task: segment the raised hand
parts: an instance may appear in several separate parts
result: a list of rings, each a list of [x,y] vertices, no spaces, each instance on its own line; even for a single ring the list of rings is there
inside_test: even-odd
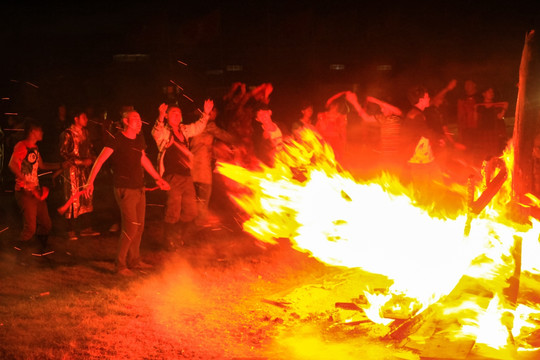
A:
[[[353,104],[358,103],[358,99],[356,94],[355,93],[351,91],[347,91],[345,94],[345,99],[349,102]]]
[[[168,108],[168,105],[166,103],[162,103],[159,107],[158,109],[159,111],[160,117],[165,116],[166,112]]]
[[[207,114],[211,114],[209,113],[213,110],[214,104],[213,100],[209,99],[206,99],[204,103],[204,113]]]

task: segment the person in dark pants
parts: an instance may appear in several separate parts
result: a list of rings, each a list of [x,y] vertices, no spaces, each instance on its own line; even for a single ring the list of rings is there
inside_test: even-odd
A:
[[[116,273],[125,276],[132,276],[136,274],[131,269],[142,269],[149,268],[153,266],[142,261],[140,255],[140,245],[144,228],[146,201],[144,185],[144,169],[154,178],[158,186],[163,190],[170,190],[169,184],[157,173],[145,152],[146,145],[144,137],[141,133],[142,122],[139,113],[131,109],[122,115],[123,130],[109,137],[106,141],[104,147],[94,163],[86,184],[85,195],[91,196],[94,188],[93,183],[104,162],[110,157],[112,161],[114,193],[121,215],[121,231],[116,260]]]
[[[9,167],[15,176],[15,198],[23,217],[23,228],[20,235],[17,248],[22,250],[24,253],[33,246],[31,242],[35,235],[38,241],[39,250],[40,254],[49,253],[48,244],[48,236],[52,226],[51,220],[48,211],[47,204],[45,200],[48,195],[48,189],[39,185],[38,169],[51,170],[60,168],[60,163],[45,163],[42,159],[37,145],[43,138],[43,131],[41,125],[33,121],[29,121],[25,126],[25,138],[16,144],[9,162]]]
[[[191,171],[193,160],[193,155],[189,146],[189,139],[202,133],[206,127],[214,104],[212,100],[206,100],[204,104],[204,111],[196,122],[189,124],[184,124],[181,109],[175,105],[160,104],[159,115],[152,130],[152,134],[159,151],[158,158],[159,172],[171,186],[171,191],[168,192],[164,218],[164,241],[169,250],[175,251],[178,246],[187,244],[195,230],[195,225],[194,221],[198,213],[197,198]]]
[[[230,146],[235,142],[235,138],[230,134],[216,125],[217,111],[215,107],[211,112],[205,128],[202,133],[191,138],[190,146],[193,156],[191,173],[196,192],[198,208],[198,214],[195,220],[196,226],[204,226],[208,224],[209,218],[209,205],[212,192],[213,182],[213,171],[215,159],[214,148],[215,142],[220,142],[226,146]]]

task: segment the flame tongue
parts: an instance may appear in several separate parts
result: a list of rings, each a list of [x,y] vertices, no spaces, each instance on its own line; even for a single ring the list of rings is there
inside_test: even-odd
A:
[[[393,283],[387,294],[365,293],[372,307],[365,312],[373,321],[384,322],[380,316],[409,317],[419,313],[452,292],[464,274],[476,280],[477,284],[492,294],[501,294],[514,270],[510,254],[516,236],[531,236],[525,232],[521,234],[512,227],[493,220],[499,214],[492,206],[484,217],[475,219],[469,235],[463,236],[467,220],[465,205],[449,219],[445,218],[442,211],[433,211],[435,206],[420,208],[411,189],[404,187],[395,177],[384,175],[365,183],[357,182],[335,162],[331,150],[307,129],[301,142],[291,141],[277,157],[273,169],[262,165],[261,169],[252,171],[230,164],[219,163],[217,171],[245,187],[249,191],[231,196],[248,217],[242,227],[261,241],[274,243],[276,238],[288,238],[295,249],[305,252],[330,265],[361,269],[388,277]],[[459,332],[459,337],[474,333],[478,342],[486,341],[479,331],[474,331],[482,321],[489,323],[486,310],[479,309],[472,312],[476,315]],[[459,194],[465,204],[465,190]],[[498,337],[496,343],[507,342]],[[456,307],[471,305],[466,302]],[[502,324],[500,315],[496,323]],[[499,198],[493,203],[505,201]],[[500,191],[507,195],[510,191]]]

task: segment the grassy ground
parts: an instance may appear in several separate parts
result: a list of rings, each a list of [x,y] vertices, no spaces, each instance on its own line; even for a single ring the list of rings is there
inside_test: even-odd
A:
[[[106,231],[116,218],[114,203],[104,190],[96,195],[95,226],[103,234],[95,237],[83,237],[76,241],[67,240],[62,218],[54,212],[57,205],[54,192],[49,200],[50,212],[54,225],[49,244],[56,252],[46,257],[29,256],[26,267],[19,265],[13,245],[20,229],[20,220],[12,192],[8,189],[1,193],[0,246],[0,359],[94,359],[113,358],[136,359],[233,359],[265,357],[277,331],[288,315],[281,307],[270,305],[261,300],[325,271],[325,267],[307,256],[293,251],[285,244],[265,248],[240,231],[231,218],[199,232],[193,245],[172,253],[162,249],[160,239],[163,196],[157,192],[148,195],[147,220],[141,251],[145,261],[156,266],[150,271],[140,272],[136,278],[126,279],[114,273],[114,260],[118,234]]]

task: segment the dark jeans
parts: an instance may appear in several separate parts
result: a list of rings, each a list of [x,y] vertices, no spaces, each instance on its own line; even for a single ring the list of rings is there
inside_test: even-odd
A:
[[[15,199],[22,213],[23,219],[23,228],[20,237],[20,241],[29,241],[35,234],[39,236],[42,235],[48,235],[52,227],[52,224],[49,215],[46,201],[37,199],[32,193],[22,190],[20,191],[15,191]]]
[[[128,267],[132,267],[138,264],[140,260],[140,245],[144,228],[146,204],[146,201],[144,188],[133,189],[125,188],[116,188],[115,186],[114,191],[115,199],[120,209],[121,217],[121,232],[119,240],[116,262],[117,272]]]
[[[73,217],[66,220],[67,227],[68,231],[73,231],[78,232],[85,229],[90,228],[92,227],[92,223],[90,217],[92,213],[85,213],[81,215],[80,214],[77,218]]]
[[[197,182],[194,183],[197,197],[198,209],[198,215],[195,221],[198,225],[202,225],[206,222],[208,215],[208,208],[211,195],[212,191],[212,184],[208,184]]]
[[[197,202],[194,184],[191,176],[185,176],[174,174],[172,175],[168,175],[164,178],[169,184],[171,188],[168,192],[164,219],[165,223],[174,224],[181,220],[184,223],[193,221],[197,215],[198,210],[197,206]]]

